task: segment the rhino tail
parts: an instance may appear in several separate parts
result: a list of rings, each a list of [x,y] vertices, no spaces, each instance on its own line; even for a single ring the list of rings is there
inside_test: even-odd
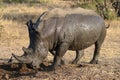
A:
[[[106,28],[107,30],[110,26],[110,25],[109,23]]]

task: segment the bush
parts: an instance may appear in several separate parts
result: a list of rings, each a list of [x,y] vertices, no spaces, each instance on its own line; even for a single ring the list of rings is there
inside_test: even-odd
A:
[[[115,12],[111,11],[109,11],[109,20],[112,20],[117,19],[117,16]]]

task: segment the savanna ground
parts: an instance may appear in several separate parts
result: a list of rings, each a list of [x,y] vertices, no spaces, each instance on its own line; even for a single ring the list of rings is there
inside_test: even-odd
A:
[[[69,64],[68,63],[73,60],[75,56],[75,52],[73,51],[68,51],[65,55],[64,57],[66,61],[66,64],[54,71],[48,71],[42,70],[37,72],[34,70],[33,70],[30,68],[25,67],[25,65],[15,64],[8,64],[7,62],[10,57],[11,57],[11,53],[14,53],[18,55],[22,55],[23,53],[22,48],[23,46],[27,47],[29,43],[28,33],[26,23],[29,19],[32,19],[34,22],[40,14],[41,13],[46,10],[53,8],[53,5],[52,7],[48,5],[41,5],[37,4],[33,6],[33,4],[4,4],[2,5],[1,3],[2,7],[0,7],[0,80],[119,80],[120,78],[120,32],[120,21],[118,20],[116,20],[110,21],[110,27],[111,28],[107,29],[107,35],[101,50],[99,58],[99,64],[91,64],[87,63],[91,60],[93,54],[94,46],[88,47],[90,48],[85,49],[85,54],[83,58],[81,59],[77,65]],[[50,63],[53,57],[50,53],[47,58],[47,62],[45,62],[44,61],[45,65],[51,64]],[[68,2],[67,4],[62,2],[63,3],[59,2],[59,6],[55,6],[57,7],[61,6],[65,7],[69,7],[72,3]]]

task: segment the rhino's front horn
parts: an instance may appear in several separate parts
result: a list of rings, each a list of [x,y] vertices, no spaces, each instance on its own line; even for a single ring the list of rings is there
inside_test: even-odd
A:
[[[18,56],[12,53],[12,56],[17,60],[22,63],[31,63],[32,61],[25,56]]]

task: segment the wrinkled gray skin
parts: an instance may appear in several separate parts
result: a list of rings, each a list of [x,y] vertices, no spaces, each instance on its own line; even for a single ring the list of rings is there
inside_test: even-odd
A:
[[[39,68],[39,66],[46,57],[48,53],[48,51],[55,51],[54,61],[53,62],[52,69],[55,69],[61,62],[61,60],[67,50],[75,50],[78,55],[82,55],[79,52],[84,49],[94,44],[95,46],[94,54],[92,60],[91,59],[90,63],[98,63],[98,58],[101,46],[105,38],[106,34],[106,29],[104,21],[100,16],[96,15],[86,14],[86,15],[76,13],[78,14],[68,14],[64,16],[66,17],[54,17],[54,16],[47,19],[48,20],[41,19],[42,16],[36,21],[35,26],[32,30],[33,31],[31,35],[30,29],[29,32],[29,36],[32,35],[33,35],[34,36],[30,37],[30,44],[28,48],[23,48],[24,54],[25,55],[20,56],[16,56],[14,53],[13,55],[17,60],[23,63],[30,63],[34,66],[33,67]],[[77,61],[76,59],[80,59],[78,58],[75,59],[75,61]],[[45,14],[44,16],[46,16]],[[41,27],[42,25],[42,29]]]
[[[38,33],[35,33],[36,29],[36,27],[34,25],[36,24],[31,21],[33,20],[29,20],[26,24],[27,24],[29,32],[30,43],[29,47],[32,45],[34,47],[32,44],[34,35]],[[76,52],[76,56],[74,60],[73,59],[72,64],[77,64],[78,62],[84,54],[84,50],[78,51],[77,49]],[[54,50],[50,50],[50,53],[53,55],[55,55],[56,51]],[[24,47],[23,46],[23,51],[26,52],[25,50],[27,49]],[[65,64],[65,63],[62,59],[61,63]],[[38,24],[39,17],[38,20],[36,21]],[[43,14],[44,14],[44,13],[43,12]]]

